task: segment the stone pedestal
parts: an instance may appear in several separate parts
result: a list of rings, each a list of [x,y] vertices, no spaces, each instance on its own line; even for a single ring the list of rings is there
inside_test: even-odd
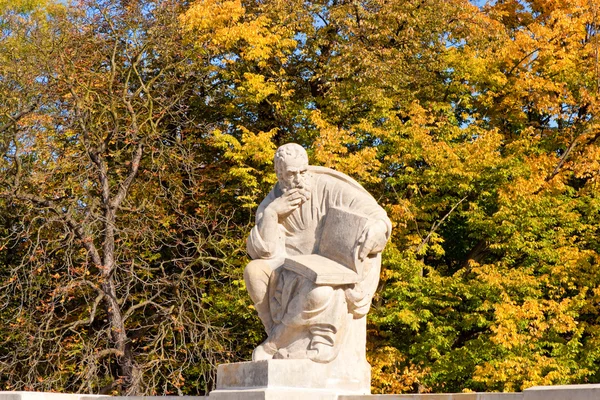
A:
[[[317,400],[336,400],[339,395],[362,395],[370,393],[370,368],[367,362],[358,362],[351,365],[341,365],[336,361],[326,364],[317,363],[306,359],[300,360],[268,360],[253,362],[246,362],[220,365],[218,369],[217,382],[217,390],[210,393],[209,400],[273,400],[277,399],[296,400],[312,399]]]

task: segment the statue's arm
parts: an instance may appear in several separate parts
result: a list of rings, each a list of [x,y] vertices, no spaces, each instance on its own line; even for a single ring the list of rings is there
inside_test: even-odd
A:
[[[298,189],[292,189],[278,197],[275,196],[273,190],[260,205],[256,215],[256,226],[252,229],[249,237],[247,241],[247,249],[250,256],[254,259],[271,259],[285,256],[285,240],[280,228],[279,223],[280,219],[284,218],[296,209],[305,201],[309,198],[309,192]]]
[[[260,205],[256,214],[256,225],[253,227],[247,240],[247,251],[252,259],[269,259],[276,258],[281,250],[284,246],[282,235],[279,231],[278,220],[277,215],[273,213],[273,209],[269,207],[275,198],[274,194],[271,192]]]
[[[358,256],[361,261],[365,259],[368,255],[374,255],[382,252],[389,238],[391,231],[391,224],[386,216],[385,218],[373,219],[366,225],[358,241],[359,250],[358,252]]]
[[[258,232],[263,240],[268,243],[275,243],[279,238],[278,216],[273,208],[270,203],[263,211],[257,214],[256,223],[256,227]]]
[[[270,225],[268,221],[265,221],[264,213],[257,213],[257,225],[253,227],[247,241],[247,251],[252,259],[274,259],[282,255],[278,254],[284,252],[284,240],[279,231],[279,227],[275,219],[275,224]]]

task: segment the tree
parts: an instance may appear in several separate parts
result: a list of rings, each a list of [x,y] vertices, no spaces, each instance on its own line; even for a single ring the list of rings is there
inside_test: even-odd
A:
[[[202,196],[215,182],[204,174],[212,155],[202,151],[203,122],[188,113],[188,104],[196,102],[195,85],[207,76],[189,76],[187,50],[175,23],[181,6],[176,2],[146,2],[80,1],[72,7],[56,5],[3,14],[14,35],[2,44],[15,50],[3,63],[8,78],[2,80],[7,97],[12,89],[14,104],[7,102],[4,126],[1,195],[8,212],[16,213],[9,238],[3,244],[3,254],[17,254],[3,268],[2,308],[11,331],[2,342],[0,377],[5,388],[130,394],[201,393],[211,388],[216,362],[228,356],[228,333],[216,323],[225,318],[211,311],[212,295],[227,291],[219,287],[234,263],[227,249],[234,242],[226,232],[237,229],[235,222]],[[21,56],[25,64],[16,63]]]

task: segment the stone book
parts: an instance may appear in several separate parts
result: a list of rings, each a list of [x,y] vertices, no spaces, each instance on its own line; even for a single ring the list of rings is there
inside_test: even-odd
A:
[[[317,252],[313,254],[287,257],[284,263],[284,267],[301,275],[311,280],[317,284],[339,285],[354,284],[363,279],[363,264],[358,258],[358,241],[368,221],[368,217],[339,208],[331,208],[325,217],[324,225],[321,233]]]

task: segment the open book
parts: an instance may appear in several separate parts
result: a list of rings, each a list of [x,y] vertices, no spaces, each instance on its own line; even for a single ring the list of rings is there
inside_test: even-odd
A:
[[[331,208],[327,212],[319,241],[318,251],[314,254],[293,256],[286,258],[283,267],[295,272],[309,279],[318,284],[341,285],[358,283],[363,277],[363,263],[358,258],[358,241],[368,221],[368,217],[340,208]]]

